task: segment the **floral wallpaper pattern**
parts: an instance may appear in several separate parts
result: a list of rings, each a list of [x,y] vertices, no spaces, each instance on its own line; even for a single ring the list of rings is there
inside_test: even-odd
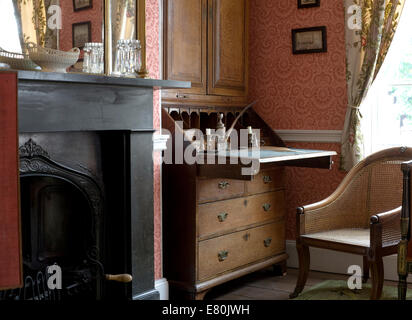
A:
[[[160,22],[160,11],[159,0],[146,0],[146,54],[147,68],[149,72],[149,77],[151,78],[160,79],[160,66],[161,66],[159,50],[160,40],[160,34],[159,30]],[[155,279],[159,279],[162,278],[162,246],[161,227],[162,223],[161,214],[161,165],[160,161],[157,161],[161,154],[155,154],[154,157],[154,255]],[[160,90],[154,90],[153,105],[153,125],[156,130],[160,128]]]
[[[258,101],[256,107],[257,111],[273,129],[306,130],[343,130],[347,103],[345,51],[345,27],[343,1],[339,0],[329,0],[321,1],[321,7],[298,9],[296,0],[252,0],[250,4],[249,65],[249,99]],[[339,171],[339,155],[334,157],[333,170],[301,168],[286,168],[287,239],[295,239],[295,223],[296,207],[321,200],[331,194],[342,180],[345,174]],[[291,30],[297,28],[313,27],[316,26],[327,26],[328,51],[325,53],[292,55]],[[340,154],[340,143],[286,143],[291,147],[321,150],[332,150]]]
[[[342,0],[332,0],[322,1],[320,7],[301,9],[297,9],[297,0],[253,0],[250,9],[249,63],[250,67],[249,90],[250,99],[258,99],[257,110],[274,129],[342,130],[344,122],[347,101],[345,75],[346,75],[344,26],[344,12]],[[313,27],[316,26],[327,26],[328,53],[292,55],[291,30],[297,28]]]

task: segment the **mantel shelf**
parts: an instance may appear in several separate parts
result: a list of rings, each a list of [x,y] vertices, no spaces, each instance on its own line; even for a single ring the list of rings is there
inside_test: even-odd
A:
[[[92,84],[98,84],[122,86],[141,87],[149,87],[166,89],[179,88],[185,89],[187,88],[191,88],[191,82],[185,81],[162,80],[137,78],[118,77],[101,75],[78,73],[57,73],[37,71],[32,71],[14,70],[18,72],[18,80],[27,80],[34,81],[32,80],[55,82],[77,83]]]

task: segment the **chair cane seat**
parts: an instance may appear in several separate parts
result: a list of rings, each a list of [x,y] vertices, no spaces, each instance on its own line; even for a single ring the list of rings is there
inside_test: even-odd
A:
[[[310,234],[303,235],[300,237],[304,238],[313,239],[332,242],[353,245],[364,247],[370,247],[370,229],[352,229],[349,228],[345,229],[340,229],[321,232]]]

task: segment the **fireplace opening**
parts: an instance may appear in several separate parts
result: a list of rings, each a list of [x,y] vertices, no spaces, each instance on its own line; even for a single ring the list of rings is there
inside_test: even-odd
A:
[[[96,219],[97,215],[93,212],[93,208],[85,195],[78,187],[62,178],[42,175],[22,176],[20,180],[21,196],[21,216],[22,238],[23,272],[24,286],[20,289],[0,292],[0,299],[7,300],[69,300],[100,299],[101,293],[102,267],[98,258],[100,245],[97,241]],[[48,279],[54,273],[48,274],[48,267],[56,265],[61,268],[61,289],[49,288]]]

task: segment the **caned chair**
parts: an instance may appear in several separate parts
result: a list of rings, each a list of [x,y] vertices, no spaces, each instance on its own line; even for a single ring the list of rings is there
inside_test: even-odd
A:
[[[407,285],[407,278],[410,271],[412,271],[412,241],[410,241],[411,227],[410,223],[412,222],[411,215],[411,195],[412,189],[410,176],[412,167],[412,161],[402,163],[403,179],[403,198],[402,202],[401,225],[401,240],[399,244],[398,257],[398,273],[399,277],[398,288],[398,297],[401,301],[406,299]]]
[[[382,292],[384,274],[382,257],[397,253],[399,241],[401,237],[400,228],[400,222],[402,195],[402,178],[401,163],[412,159],[412,148],[401,148],[391,148],[373,154],[359,162],[354,168],[350,170],[337,189],[327,198],[319,202],[298,208],[296,221],[297,233],[296,243],[299,260],[299,273],[295,291],[289,296],[292,298],[297,297],[303,290],[308,276],[310,264],[309,246],[362,255],[363,257],[363,282],[367,281],[369,277],[369,269],[371,269],[372,283],[371,299],[379,299]]]

